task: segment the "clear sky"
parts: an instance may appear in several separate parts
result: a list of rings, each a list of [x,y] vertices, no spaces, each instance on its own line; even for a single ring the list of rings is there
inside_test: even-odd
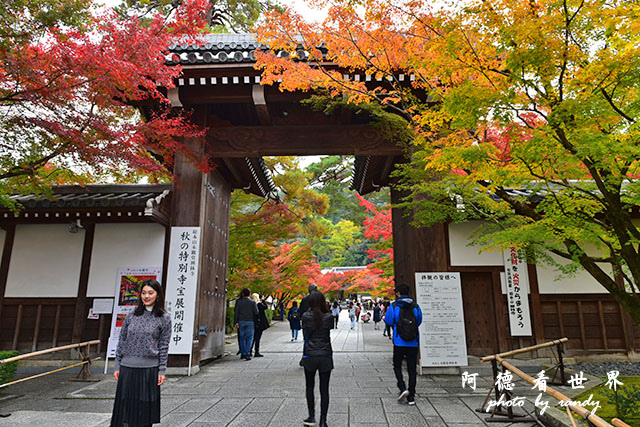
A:
[[[306,4],[304,0],[279,0],[280,3],[291,6],[295,10],[297,11],[308,20],[319,21],[323,19],[326,15],[326,13],[311,8]],[[96,0],[96,3],[101,3],[107,6],[112,7],[116,6],[121,3],[121,0]]]

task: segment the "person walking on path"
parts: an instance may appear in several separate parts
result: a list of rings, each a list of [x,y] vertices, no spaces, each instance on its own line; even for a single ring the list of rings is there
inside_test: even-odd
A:
[[[360,319],[361,310],[361,304],[357,302],[355,310],[356,321],[357,323]]]
[[[146,280],[142,285],[137,306],[134,312],[127,315],[120,330],[119,339],[116,352],[114,377],[118,381],[110,427],[135,426],[149,426],[160,421],[160,386],[164,383],[168,357],[168,350],[171,333],[171,317],[164,309],[164,297],[161,285],[155,280]]]
[[[388,336],[390,340],[391,338],[392,340],[392,332],[390,324],[389,326],[385,321],[384,327],[383,336]],[[385,300],[383,304],[382,313],[382,319],[384,320],[388,311],[390,305],[389,301]]]
[[[251,360],[250,353],[255,331],[255,320],[258,315],[258,308],[255,302],[249,298],[251,292],[249,288],[244,288],[241,292],[240,298],[236,301],[234,313],[234,325],[238,331],[238,335],[241,357],[241,359],[247,360]]]
[[[331,312],[334,319],[334,328],[338,328],[339,315],[341,310],[339,305],[337,301],[334,301],[333,306],[332,304]]]
[[[353,303],[354,302],[350,302],[348,307],[348,311],[349,317],[351,323],[351,327],[352,331],[355,327],[356,315],[356,308]]]
[[[379,328],[378,323],[382,320],[381,309],[380,305],[376,303],[376,304],[373,309],[373,316],[374,328],[375,330],[379,330]]]
[[[386,312],[385,319],[386,324],[393,327],[393,367],[399,390],[398,400],[407,399],[409,405],[415,405],[415,395],[416,379],[417,375],[416,368],[418,352],[419,336],[418,328],[422,321],[422,313],[420,307],[409,295],[410,287],[406,284],[400,284],[395,287],[396,300]],[[407,389],[403,376],[402,369],[402,362],[405,358],[407,362],[407,368],[409,380],[409,388]]]
[[[306,385],[306,396],[309,416],[302,422],[308,426],[314,426],[316,422],[315,417],[315,404],[314,391],[316,370],[319,374],[319,385],[321,401],[321,407],[319,427],[328,427],[326,422],[329,404],[329,384],[331,372],[333,368],[333,353],[331,344],[330,331],[333,327],[334,321],[326,302],[324,296],[320,291],[311,292],[308,300],[310,309],[302,315],[303,332],[306,336],[303,353],[303,362]]]
[[[309,308],[308,300],[310,295],[310,294],[318,289],[316,284],[310,284],[308,287],[308,294],[303,297],[300,304],[298,313],[298,317],[301,321],[303,315]],[[304,329],[303,331],[303,336],[304,334]]]
[[[309,309],[309,305],[308,300],[312,292],[317,291],[317,284],[309,284],[308,287],[308,293],[301,301],[298,312],[298,319],[301,321],[304,313]],[[306,344],[306,336],[303,328],[303,338]],[[298,365],[303,366],[303,361],[302,357]]]
[[[296,301],[293,301],[292,306],[289,310],[287,317],[290,327],[292,336],[291,341],[297,341],[299,332],[301,328],[301,323],[298,317],[298,305]]]
[[[264,296],[262,297],[255,292],[252,296],[252,300],[256,303],[258,310],[258,314],[256,318],[255,325],[255,332],[252,346],[255,350],[254,357],[263,357],[259,350],[260,348],[260,342],[263,332],[270,327],[269,322],[266,315],[266,311],[267,307],[264,301]]]

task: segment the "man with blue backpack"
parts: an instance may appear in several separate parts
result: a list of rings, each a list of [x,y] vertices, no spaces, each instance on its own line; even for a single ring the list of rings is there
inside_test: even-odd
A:
[[[400,284],[395,287],[396,300],[386,312],[384,320],[387,325],[393,327],[393,365],[399,391],[398,402],[406,398],[409,405],[415,405],[415,392],[417,373],[416,367],[417,363],[419,340],[418,328],[422,321],[422,312],[418,304],[409,296],[410,288],[408,284]],[[402,362],[406,358],[409,381],[409,389],[405,384],[402,371]]]

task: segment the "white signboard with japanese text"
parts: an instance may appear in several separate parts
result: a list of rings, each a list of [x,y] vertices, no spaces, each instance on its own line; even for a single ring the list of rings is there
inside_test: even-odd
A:
[[[126,316],[130,313],[134,311],[137,305],[140,288],[143,282],[150,279],[156,280],[160,282],[162,277],[162,267],[120,267],[118,270],[117,279],[114,296],[116,298],[108,300],[113,304],[111,330],[108,343],[107,358],[115,358],[120,330]],[[98,303],[98,307],[101,307],[101,303]]]
[[[200,245],[201,232],[200,227],[172,227],[169,254],[166,293],[166,307],[171,316],[172,326],[172,333],[169,348],[169,354],[191,354],[194,331],[194,326]]]
[[[508,305],[511,336],[531,336],[532,334],[528,295],[529,291],[529,280],[526,259],[521,258],[516,248],[512,247],[503,252],[504,258],[506,286],[506,292]]]
[[[422,367],[464,366],[468,365],[460,275],[458,272],[426,272],[424,273],[415,273],[416,283],[416,301],[420,305],[423,315],[423,321],[419,329],[420,337],[420,363]]]

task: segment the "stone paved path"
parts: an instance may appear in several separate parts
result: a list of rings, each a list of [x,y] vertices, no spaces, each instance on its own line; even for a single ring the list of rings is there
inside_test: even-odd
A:
[[[479,374],[477,391],[462,388],[460,375],[423,375],[418,377],[416,407],[395,401],[397,391],[391,365],[391,342],[370,324],[359,323],[355,330],[351,330],[344,310],[339,329],[332,331],[335,365],[330,384],[331,399],[328,422],[330,427],[357,427],[482,426],[487,415],[475,411],[482,403],[491,380],[490,366],[485,364],[463,368]],[[234,355],[238,347],[233,339],[228,346],[228,355],[203,366],[199,374],[189,377],[169,377],[162,391],[162,426],[173,427],[189,426],[228,427],[280,427],[301,426],[306,414],[305,390],[302,368],[298,366],[302,342],[291,342],[287,322],[274,324],[263,336],[262,351],[266,357],[245,361]],[[116,384],[111,375],[95,374],[102,381],[90,384],[66,382],[70,374],[58,374],[15,386],[3,393],[26,394],[19,398],[0,400],[0,411],[13,413],[9,418],[0,418],[0,426],[108,426]],[[516,381],[516,390],[533,397],[530,386]],[[533,366],[524,369],[536,373],[540,368]],[[518,426],[535,425],[521,422]],[[316,405],[319,413],[319,400]]]

